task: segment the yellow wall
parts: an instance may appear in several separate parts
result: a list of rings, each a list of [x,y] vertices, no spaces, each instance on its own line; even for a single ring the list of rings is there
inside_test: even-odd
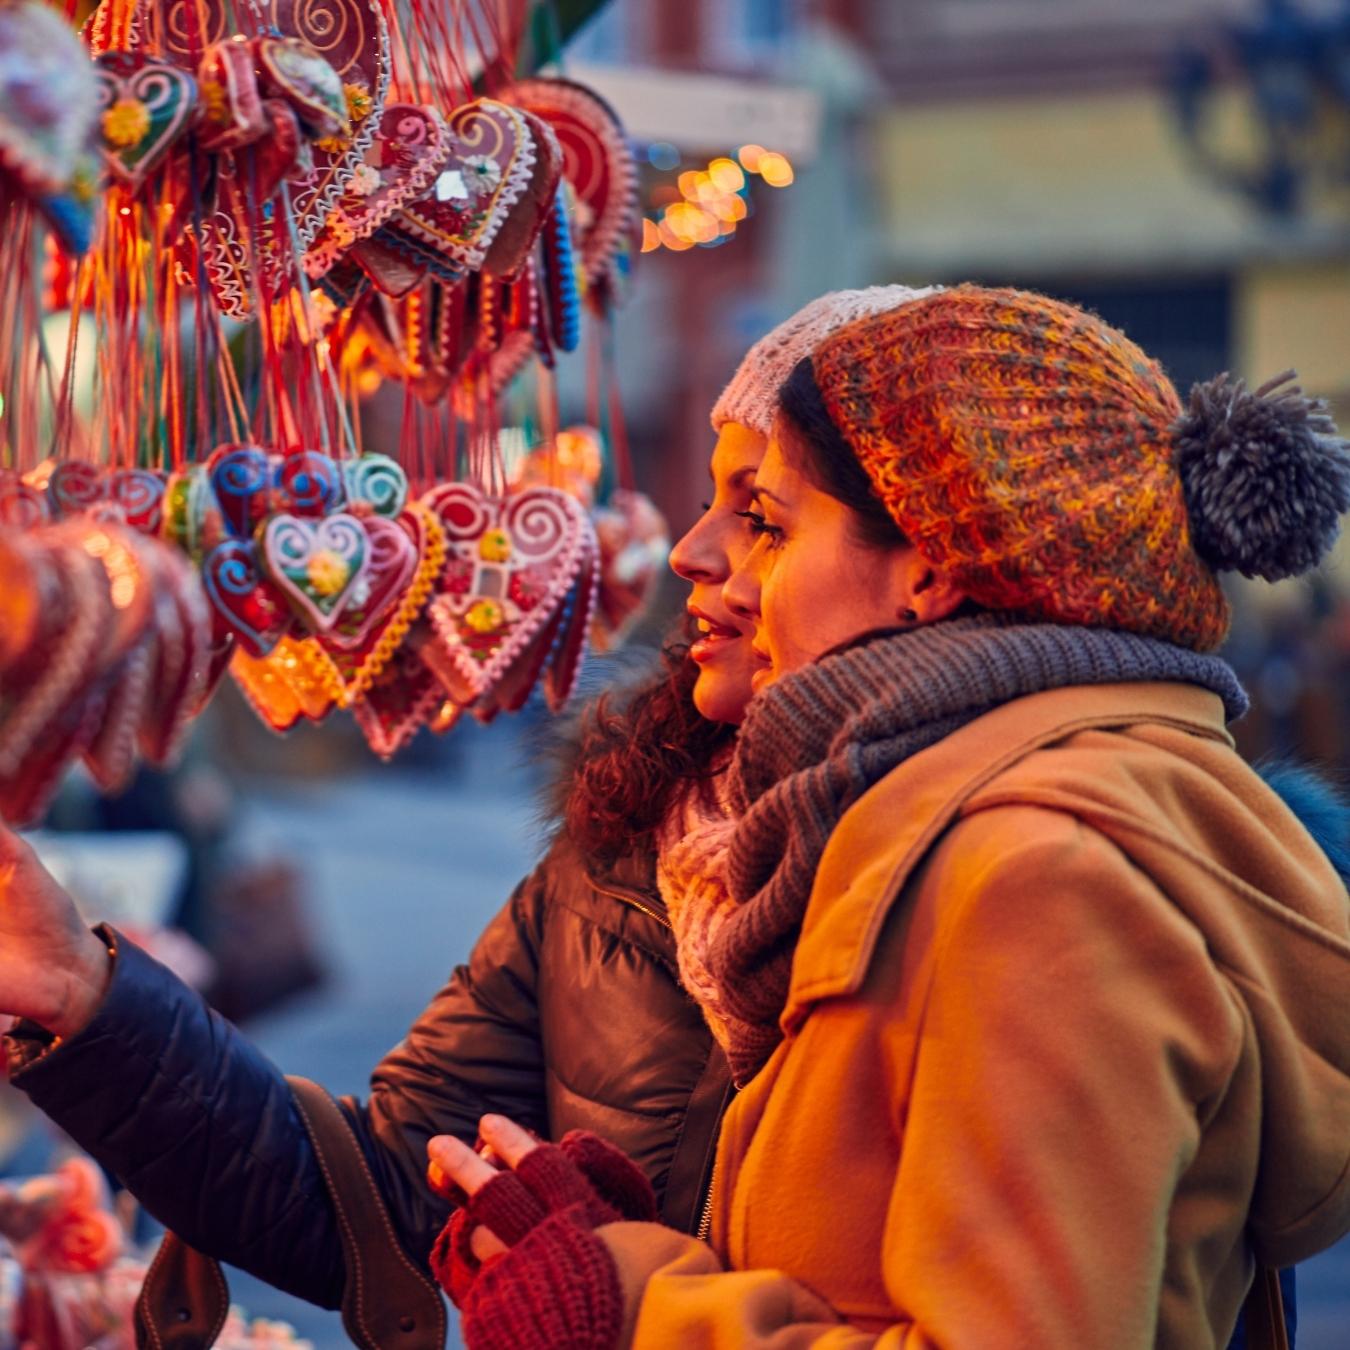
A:
[[[994,273],[1035,275],[1215,270],[1273,249],[1327,249],[1329,226],[1317,221],[1277,233],[1237,195],[1215,186],[1184,150],[1162,91],[1146,88],[1069,97],[1000,99],[894,106],[882,116],[878,129],[878,175],[888,259],[897,275],[945,277]],[[1235,99],[1224,109],[1228,140],[1236,150],[1245,134]]]
[[[1350,260],[1341,259],[1330,262],[1250,266],[1238,277],[1234,297],[1235,356],[1238,367],[1249,379],[1262,380],[1288,367],[1295,366],[1306,389],[1336,400],[1341,415],[1350,414]]]

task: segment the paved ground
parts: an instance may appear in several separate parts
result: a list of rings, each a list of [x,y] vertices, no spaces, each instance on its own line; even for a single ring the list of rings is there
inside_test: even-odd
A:
[[[312,871],[313,904],[336,972],[329,988],[254,1027],[258,1040],[284,1069],[313,1076],[334,1091],[361,1091],[368,1069],[399,1036],[528,868],[541,843],[511,726],[484,731],[465,727],[459,739],[460,762],[443,770],[397,768],[318,786],[251,794],[244,835],[252,847],[294,850]],[[1346,1350],[1350,1345],[1350,1242],[1300,1269],[1301,1350]],[[289,1319],[322,1350],[347,1344],[336,1315],[323,1314],[237,1274],[232,1282],[236,1297],[254,1314]]]

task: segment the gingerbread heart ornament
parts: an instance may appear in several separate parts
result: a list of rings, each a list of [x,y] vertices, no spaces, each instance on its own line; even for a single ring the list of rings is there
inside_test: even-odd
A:
[[[127,523],[143,534],[154,535],[159,533],[163,516],[163,501],[165,493],[165,479],[162,474],[146,469],[125,469],[112,472],[108,481],[108,498],[120,508]]]
[[[50,507],[47,496],[41,491],[24,483],[16,474],[9,470],[0,470],[0,525],[26,529],[32,528],[47,521],[50,516]]]
[[[295,37],[262,37],[257,40],[256,47],[258,63],[273,91],[288,102],[307,131],[316,138],[345,137],[350,134],[351,124],[342,78],[322,54],[305,41]]]
[[[436,640],[425,620],[419,620],[412,627],[405,642],[397,649],[388,665],[372,682],[370,687],[354,705],[353,714],[371,749],[382,758],[389,759],[411,741],[419,729],[441,710],[447,700],[438,680],[419,655],[419,650],[425,642]]]
[[[349,513],[340,512],[315,520],[284,513],[271,516],[262,527],[259,547],[263,567],[304,625],[313,632],[324,633],[334,628],[366,577],[370,562],[370,538],[362,521]]]
[[[441,169],[449,152],[450,136],[445,121],[434,107],[403,103],[387,104],[363,161],[353,173],[339,201],[328,217],[304,261],[311,278],[324,275],[352,244],[367,239],[400,208],[425,194]]]
[[[0,6],[0,163],[29,193],[58,193],[69,184],[98,113],[99,90],[83,46],[55,8],[31,1]]]
[[[132,190],[139,189],[161,164],[188,129],[197,104],[197,86],[193,77],[176,65],[131,52],[108,52],[96,58],[104,158],[112,173]]]
[[[266,133],[266,125],[256,71],[252,44],[241,35],[210,45],[203,57],[198,70],[200,113],[197,126],[197,142],[202,151],[217,153],[257,141]]]
[[[412,624],[420,617],[445,564],[446,548],[444,533],[434,514],[423,503],[415,503],[395,522],[377,519],[366,522],[373,542],[368,597],[352,606],[332,634],[318,641],[331,659],[343,688],[345,706],[363,697],[394,658]]]
[[[292,618],[284,599],[261,572],[257,548],[251,540],[227,539],[211,550],[202,561],[202,577],[208,599],[227,630],[237,638],[243,649],[255,656],[265,656],[292,627]]]
[[[65,461],[55,466],[48,481],[48,492],[54,515],[64,517],[78,514],[106,499],[108,485],[103,471],[99,466],[81,461]]]
[[[516,83],[508,95],[511,101],[546,120],[557,137],[563,157],[563,175],[577,197],[576,234],[582,265],[589,285],[596,286],[606,278],[617,253],[624,249],[635,229],[638,212],[638,173],[636,160],[618,117],[604,100],[585,87],[569,80],[536,78]]]
[[[448,696],[464,707],[475,703],[503,680],[557,615],[596,548],[592,526],[581,506],[564,493],[548,487],[530,488],[505,499],[488,497],[469,484],[448,484],[432,490],[423,500],[436,514],[446,533],[448,558],[438,595],[430,602],[429,617],[443,657],[435,666]]]
[[[480,99],[456,109],[449,117],[450,151],[428,195],[397,212],[393,222],[397,232],[462,267],[477,270],[484,265],[489,251],[515,206],[529,188],[536,161],[535,141],[521,111],[491,99]]]
[[[248,539],[269,510],[273,475],[268,453],[260,446],[227,444],[214,450],[205,462],[206,473],[228,530],[234,538]]]

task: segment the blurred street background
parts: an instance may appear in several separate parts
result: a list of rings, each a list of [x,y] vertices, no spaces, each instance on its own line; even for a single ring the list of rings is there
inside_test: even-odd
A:
[[[1342,0],[639,0],[608,0],[568,45],[564,70],[613,102],[643,154],[644,243],[615,342],[624,415],[639,478],[679,535],[705,494],[709,407],[749,343],[825,289],[873,284],[973,281],[1034,287],[1093,308],[1163,360],[1180,388],[1227,369],[1258,383],[1290,367],[1350,425],[1350,3]],[[165,904],[207,951],[219,1000],[284,1068],[352,1093],[447,976],[545,844],[534,796],[550,770],[537,758],[543,720],[535,713],[420,740],[391,767],[378,764],[347,721],[272,739],[228,689],[200,725],[186,766],[170,779],[145,776],[126,801],[104,805],[73,784],[52,823],[73,831],[158,829],[177,839],[184,866]],[[1255,698],[1237,733],[1247,755],[1299,754],[1344,783],[1350,760],[1350,548],[1347,544],[1312,582],[1237,584],[1230,655]],[[1350,1347],[1350,1245],[1299,1269],[1302,1350]],[[338,1321],[240,1278],[234,1294],[254,1314],[287,1319],[320,1348],[345,1344]],[[0,1097],[0,1171],[32,1157],[31,1121]],[[668,581],[637,640],[652,644],[678,613],[680,588]],[[561,371],[564,424],[586,406],[584,362]],[[399,414],[375,403],[367,445]],[[591,663],[591,688],[606,682],[610,658]]]

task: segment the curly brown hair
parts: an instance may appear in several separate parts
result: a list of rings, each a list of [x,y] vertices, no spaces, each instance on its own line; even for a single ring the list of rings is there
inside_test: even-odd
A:
[[[662,648],[659,673],[626,694],[606,693],[583,715],[579,756],[563,808],[563,828],[589,861],[604,867],[640,850],[654,848],[655,835],[682,789],[709,783],[735,737],[736,727],[703,719],[694,705],[692,692],[699,673],[684,640],[671,640]]]

